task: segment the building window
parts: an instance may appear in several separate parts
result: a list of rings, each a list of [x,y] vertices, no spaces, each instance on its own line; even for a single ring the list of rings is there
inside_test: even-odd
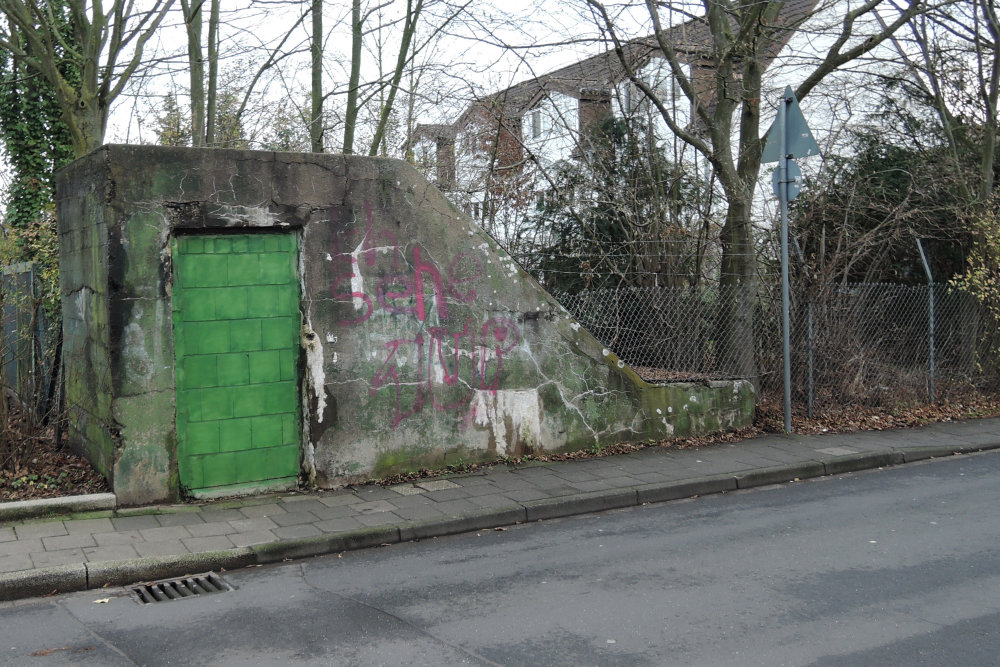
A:
[[[541,136],[542,130],[542,117],[540,109],[534,109],[531,114],[531,134],[532,138],[537,138]]]

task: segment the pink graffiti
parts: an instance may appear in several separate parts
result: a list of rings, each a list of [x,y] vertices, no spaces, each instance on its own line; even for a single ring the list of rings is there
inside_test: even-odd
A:
[[[475,290],[465,285],[481,277],[483,271],[480,259],[469,253],[461,253],[454,257],[443,271],[432,261],[427,258],[422,247],[414,243],[407,258],[405,248],[399,246],[393,232],[389,230],[374,231],[373,210],[370,203],[365,202],[365,232],[358,245],[351,249],[344,247],[344,240],[335,237],[332,248],[333,272],[332,296],[336,300],[350,299],[354,304],[361,303],[363,312],[357,317],[340,320],[339,326],[355,326],[368,320],[377,310],[413,316],[420,322],[426,322],[433,307],[441,322],[447,319],[449,302],[472,303],[477,296]],[[362,276],[362,262],[369,267],[375,267],[379,250],[390,251],[392,259],[390,272],[377,280],[374,301],[366,292],[354,290],[355,280]],[[376,245],[377,240],[385,244],[380,247]],[[336,215],[331,212],[331,223]]]
[[[495,395],[499,388],[504,360],[520,342],[520,332],[515,322],[500,316],[492,316],[481,322],[449,322],[449,313],[454,320],[454,304],[472,304],[478,296],[472,284],[483,275],[483,264],[474,253],[458,253],[444,266],[435,262],[425,248],[417,244],[400,245],[391,229],[375,230],[373,206],[367,201],[364,207],[364,225],[353,232],[336,224],[339,214],[334,210],[330,213],[331,228],[344,230],[334,235],[331,251],[333,281],[331,292],[335,301],[350,301],[358,312],[356,316],[340,320],[339,326],[351,327],[362,324],[378,313],[411,318],[419,325],[419,332],[411,337],[398,338],[382,344],[387,357],[371,379],[370,396],[392,391],[395,408],[392,427],[428,408],[444,412],[466,410],[475,392],[483,390]]]
[[[515,323],[503,317],[491,317],[480,327],[473,327],[469,319],[460,331],[450,331],[444,327],[428,328],[429,340],[421,333],[412,338],[397,339],[383,344],[388,353],[386,360],[372,378],[370,395],[375,396],[380,390],[389,389],[394,392],[395,411],[392,427],[396,428],[404,419],[419,413],[427,406],[440,411],[465,410],[475,391],[487,391],[493,396],[499,388],[504,357],[516,347],[520,339],[520,333]],[[400,379],[400,372],[410,361],[414,370],[404,379]],[[437,392],[441,387],[450,394],[448,399],[442,399]],[[441,378],[436,377],[435,364],[441,369]]]

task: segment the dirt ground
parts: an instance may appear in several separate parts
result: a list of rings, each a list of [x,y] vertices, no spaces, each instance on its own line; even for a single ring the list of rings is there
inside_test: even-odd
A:
[[[21,443],[27,454],[20,456],[17,463],[0,468],[0,502],[105,492],[109,490],[103,478],[93,470],[87,461],[71,452],[67,447],[56,449],[54,445],[54,429],[49,428],[27,443]],[[809,420],[801,413],[793,415],[793,429],[798,433],[849,432],[863,430],[880,430],[918,426],[929,423],[1000,415],[1000,399],[978,397],[958,402],[891,411],[880,408],[859,408],[855,406],[825,411]],[[527,460],[568,460],[625,453],[653,446],[682,448],[701,447],[720,442],[733,442],[782,431],[783,415],[780,401],[764,399],[759,405],[754,423],[745,429],[731,433],[722,433],[696,438],[681,438],[637,444],[621,444],[558,455],[529,457],[499,461],[494,464],[514,464]],[[393,476],[376,483],[389,484],[451,472],[477,469],[480,465],[462,465],[439,471],[423,470],[417,473]]]

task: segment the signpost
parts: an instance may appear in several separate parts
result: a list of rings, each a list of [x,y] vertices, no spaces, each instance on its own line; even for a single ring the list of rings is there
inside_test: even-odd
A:
[[[801,171],[793,159],[820,154],[819,148],[806,122],[795,96],[790,87],[786,87],[779,105],[776,119],[769,130],[767,140],[761,156],[761,163],[779,162],[772,181],[774,191],[780,202],[781,231],[782,319],[784,387],[784,429],[787,434],[792,432],[791,413],[789,267],[788,244],[788,202],[796,198],[800,191]]]

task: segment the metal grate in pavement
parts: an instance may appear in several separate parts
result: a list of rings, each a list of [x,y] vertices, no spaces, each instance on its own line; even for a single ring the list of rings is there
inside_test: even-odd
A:
[[[219,593],[233,590],[229,584],[214,572],[138,584],[128,587],[134,599],[143,604],[147,604],[177,600],[193,597]]]

